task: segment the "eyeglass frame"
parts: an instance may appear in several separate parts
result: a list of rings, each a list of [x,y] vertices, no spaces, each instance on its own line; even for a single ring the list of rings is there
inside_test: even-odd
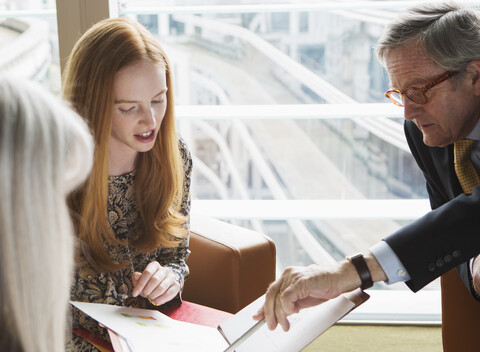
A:
[[[428,103],[428,98],[425,94],[426,92],[435,86],[449,79],[461,71],[447,71],[439,76],[430,83],[422,87],[414,87],[406,88],[405,90],[401,91],[397,89],[391,89],[384,93],[384,96],[390,100],[394,104],[401,107],[405,107],[405,104],[400,104],[389,96],[393,93],[398,93],[402,98],[403,103],[406,97],[416,104],[424,105],[424,104]],[[425,101],[422,103],[416,102],[409,97],[409,96],[405,93],[412,90],[418,92],[424,97]]]

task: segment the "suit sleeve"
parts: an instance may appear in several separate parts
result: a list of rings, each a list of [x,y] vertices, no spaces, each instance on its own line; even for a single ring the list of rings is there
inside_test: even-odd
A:
[[[461,194],[449,201],[447,191],[441,187],[442,178],[434,172],[439,169],[434,167],[435,159],[420,149],[424,146],[421,136],[421,132],[412,124],[406,126],[406,133],[408,142],[413,154],[427,181],[427,187],[432,207],[436,209],[384,239],[395,252],[411,276],[411,280],[406,283],[412,291],[416,292],[432,281],[456,266],[463,267],[466,262],[480,252],[480,187],[476,187],[471,195]],[[461,277],[465,282],[468,278]]]

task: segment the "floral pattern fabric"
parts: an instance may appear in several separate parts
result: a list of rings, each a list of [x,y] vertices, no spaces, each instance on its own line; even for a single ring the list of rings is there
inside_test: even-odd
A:
[[[182,289],[185,279],[189,273],[186,261],[188,254],[188,236],[181,241],[178,246],[170,248],[161,247],[149,253],[141,252],[134,248],[128,246],[129,241],[136,236],[136,225],[139,220],[139,214],[136,207],[135,184],[136,170],[120,176],[109,177],[109,188],[107,210],[108,220],[116,238],[124,242],[125,244],[110,244],[106,245],[109,256],[119,263],[126,261],[128,264],[122,269],[114,272],[104,273],[98,272],[83,259],[77,267],[71,293],[71,301],[78,301],[153,309],[156,308],[144,297],[132,297],[133,286],[132,277],[134,271],[142,272],[150,262],[157,261],[163,266],[171,268]],[[184,190],[185,195],[182,201],[181,210],[183,214],[188,216],[190,209],[190,184],[192,165],[191,156],[184,142],[181,139],[179,144],[182,156],[185,173]],[[106,329],[100,328],[97,322],[72,306],[71,311],[73,329],[79,328],[86,329],[108,340]],[[72,334],[67,342],[66,351],[79,352],[94,352],[99,350],[79,336]],[[178,304],[181,302],[180,294],[166,305]]]

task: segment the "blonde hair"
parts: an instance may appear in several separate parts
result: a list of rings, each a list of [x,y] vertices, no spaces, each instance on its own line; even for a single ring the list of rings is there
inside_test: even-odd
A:
[[[132,245],[140,250],[149,251],[162,245],[169,245],[188,235],[184,225],[186,218],[179,211],[183,194],[183,167],[175,128],[173,96],[169,62],[164,52],[152,34],[136,21],[123,17],[100,21],[86,32],[75,45],[67,62],[63,78],[63,95],[90,125],[93,132],[95,143],[95,161],[92,173],[85,185],[72,199],[71,204],[80,217],[77,223],[77,231],[81,242],[87,245],[83,249],[85,257],[92,258],[95,265],[101,269],[109,271],[118,269],[123,265],[115,263],[105,250],[105,243],[118,243],[107,220],[108,174],[109,141],[111,131],[114,99],[113,88],[115,74],[123,68],[142,60],[152,63],[166,70],[167,90],[167,109],[159,131],[159,135],[151,151],[139,154],[137,166],[136,185],[137,205],[141,220],[137,232],[143,234],[136,238]],[[175,234],[175,241],[167,234]]]
[[[0,346],[0,351],[64,351],[67,313],[73,266],[73,232],[65,196],[84,179],[91,168],[93,157],[93,141],[85,124],[80,117],[54,97],[33,83],[21,80],[17,77],[3,76],[0,80],[0,274],[0,297],[2,304]]]

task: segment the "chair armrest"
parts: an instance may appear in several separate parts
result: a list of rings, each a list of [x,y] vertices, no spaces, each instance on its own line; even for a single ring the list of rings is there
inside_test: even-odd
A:
[[[234,314],[263,294],[264,294],[269,284],[275,280],[276,262],[276,248],[272,240],[266,236],[257,232],[214,219],[192,214],[190,225],[190,247],[191,253],[187,261],[190,271],[190,275],[185,284],[182,296],[185,300],[229,312]]]

